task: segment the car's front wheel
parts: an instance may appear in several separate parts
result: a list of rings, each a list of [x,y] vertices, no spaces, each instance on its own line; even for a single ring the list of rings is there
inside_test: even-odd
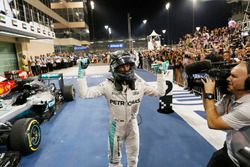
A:
[[[24,119],[17,120],[14,124],[10,133],[9,139],[9,143],[10,149],[21,152],[21,154],[26,155],[34,152],[37,151],[41,141],[41,130],[39,124],[39,123],[36,119],[30,118],[22,118]]]

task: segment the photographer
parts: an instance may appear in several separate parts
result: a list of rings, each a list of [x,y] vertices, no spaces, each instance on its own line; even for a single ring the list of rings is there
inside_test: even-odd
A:
[[[230,93],[223,96],[221,100],[216,103],[214,99],[215,87],[215,81],[210,78],[202,79],[202,83],[204,84],[203,101],[204,106],[207,118],[207,123],[209,128],[214,129],[223,130],[227,130],[227,134],[225,143],[223,148],[215,152],[208,163],[207,167],[220,167],[224,166],[229,167],[237,167],[241,166],[237,159],[232,151],[231,147],[232,135],[237,132],[241,128],[250,125],[250,114],[249,110],[250,104],[250,79],[249,75],[250,71],[250,62],[242,62],[234,67],[231,71],[230,75],[227,79],[228,83],[227,89]]]

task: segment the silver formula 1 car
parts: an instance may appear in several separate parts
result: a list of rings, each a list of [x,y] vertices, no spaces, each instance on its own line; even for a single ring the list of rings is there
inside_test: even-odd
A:
[[[65,87],[62,74],[44,74],[39,77],[35,79],[30,79],[18,82],[16,87],[12,89],[8,95],[6,95],[0,99],[0,145],[6,145],[8,149],[7,150],[17,151],[24,155],[32,153],[38,150],[40,143],[42,138],[41,131],[39,124],[50,119],[54,114],[60,110],[66,101],[70,101],[74,100],[75,96],[75,90],[72,84]],[[58,83],[52,82],[54,81],[58,81]],[[0,161],[1,164],[1,158]]]

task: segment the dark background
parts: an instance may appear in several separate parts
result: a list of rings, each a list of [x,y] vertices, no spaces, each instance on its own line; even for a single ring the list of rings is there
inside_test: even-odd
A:
[[[169,35],[172,42],[177,42],[179,38],[184,36],[187,33],[192,33],[193,25],[193,4],[192,0],[172,0],[168,1],[162,0],[123,0],[94,0],[95,4],[95,8],[91,18],[91,13],[89,10],[89,23],[91,36],[91,40],[93,38],[92,29],[92,17],[94,24],[94,36],[95,40],[99,40],[108,39],[108,32],[105,30],[104,25],[109,25],[112,29],[111,39],[119,39],[128,38],[128,12],[132,18],[131,23],[132,37],[144,37],[150,34],[154,29],[158,34],[162,34],[162,29],[171,30],[165,34]],[[230,5],[226,3],[226,0],[197,0],[194,10],[195,25],[200,27],[207,26],[210,30],[217,27],[227,26],[228,20],[231,16],[231,12]],[[171,3],[169,12],[164,8],[167,2]],[[147,24],[143,25],[142,22],[143,19],[147,19]],[[168,28],[168,21],[170,26]]]

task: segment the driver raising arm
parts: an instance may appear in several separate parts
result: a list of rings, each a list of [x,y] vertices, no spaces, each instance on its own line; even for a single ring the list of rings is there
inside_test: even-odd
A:
[[[112,78],[109,78],[96,86],[90,87],[87,86],[86,78],[84,75],[84,68],[83,70],[79,64],[78,80],[78,84],[79,94],[81,98],[93,98],[104,95],[106,99],[110,110],[109,115],[109,147],[108,151],[109,155],[109,167],[122,167],[121,161],[122,155],[122,147],[124,142],[126,146],[126,150],[128,167],[137,167],[139,152],[139,132],[137,120],[137,115],[139,111],[140,104],[142,100],[143,95],[156,96],[163,96],[165,93],[165,82],[161,74],[158,74],[157,79],[157,87],[150,86],[145,84],[141,79],[136,78],[134,72],[135,64],[130,54],[125,52],[117,52],[111,56],[110,71],[112,74]]]

